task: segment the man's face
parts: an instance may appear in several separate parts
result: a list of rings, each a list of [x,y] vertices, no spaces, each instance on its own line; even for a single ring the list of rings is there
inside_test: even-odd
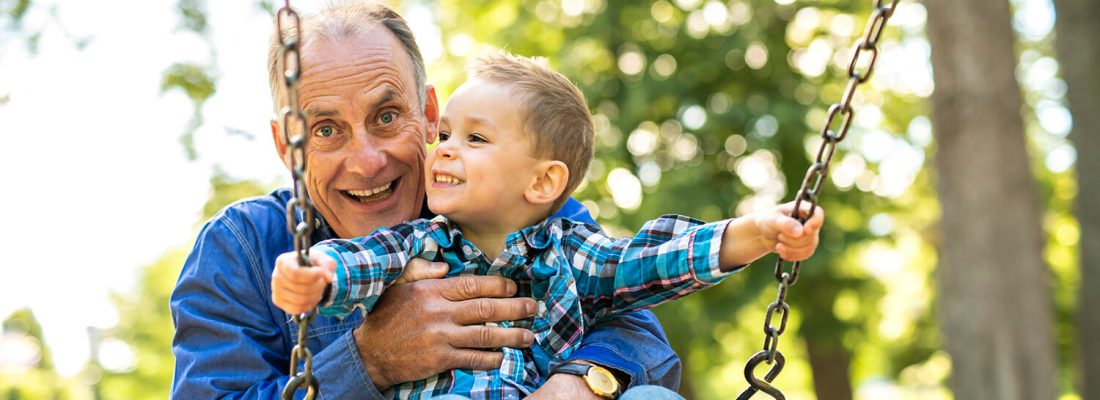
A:
[[[450,98],[440,121],[439,135],[440,142],[429,156],[425,178],[428,186],[428,203],[431,210],[463,225],[484,224],[486,220],[507,221],[506,215],[530,207],[524,196],[525,190],[538,175],[538,160],[531,155],[532,142],[524,130],[522,116],[525,112],[517,103],[508,86],[481,79],[473,79],[463,84]]]
[[[432,92],[426,110],[421,110],[411,61],[396,38],[385,27],[375,26],[365,34],[336,40],[318,40],[304,47],[302,55],[303,72],[300,87],[300,101],[308,122],[310,139],[307,148],[308,191],[316,208],[340,237],[364,236],[377,228],[393,225],[419,216],[425,191],[422,178],[426,144],[434,141],[437,107]]]

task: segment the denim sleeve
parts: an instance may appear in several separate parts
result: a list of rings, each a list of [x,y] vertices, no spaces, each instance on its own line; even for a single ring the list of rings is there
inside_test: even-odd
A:
[[[276,313],[270,302],[269,283],[259,253],[259,233],[247,233],[227,218],[217,218],[204,227],[184,265],[170,301],[171,309],[176,330],[172,348],[176,363],[170,397],[181,399],[219,398],[264,399],[278,399],[288,379],[287,374],[291,341],[284,314]],[[349,331],[326,348],[322,349],[313,348],[315,373],[320,382],[321,398],[382,398],[365,372]],[[304,396],[305,391],[299,390],[296,399]]]
[[[658,385],[674,390],[679,388],[682,365],[678,356],[671,348],[655,315],[647,310],[622,314],[611,320],[593,326],[586,334],[582,341],[580,348],[570,359],[588,361],[617,370],[630,378],[627,387],[646,385]]]

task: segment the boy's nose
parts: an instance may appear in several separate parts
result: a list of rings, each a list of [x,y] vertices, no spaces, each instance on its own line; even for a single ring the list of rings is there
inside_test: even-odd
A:
[[[437,146],[436,150],[440,157],[444,159],[453,159],[455,156],[455,152],[454,145],[450,144],[452,141],[444,141]]]

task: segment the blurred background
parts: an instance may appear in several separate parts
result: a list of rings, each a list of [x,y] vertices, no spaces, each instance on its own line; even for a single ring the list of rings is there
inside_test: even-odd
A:
[[[788,363],[776,384],[792,399],[1085,398],[1085,382],[1100,383],[1100,355],[1077,338],[1100,333],[1100,321],[1087,321],[1088,293],[1100,293],[1088,269],[1100,269],[1096,205],[1100,170],[1079,166],[1098,150],[1096,116],[1100,111],[1098,89],[1096,6],[1084,0],[903,1],[882,36],[876,72],[852,100],[856,111],[850,135],[840,146],[820,200],[828,215],[821,246],[787,300],[793,304],[788,330],[780,344]],[[289,181],[270,141],[271,106],[264,63],[276,2],[181,0],[114,1],[0,0],[0,127],[7,149],[1,157],[4,267],[0,284],[0,399],[127,399],[167,397],[173,366],[168,298],[199,227],[222,207],[245,196],[260,195]],[[844,91],[852,46],[863,34],[873,1],[715,0],[513,0],[503,1],[391,1],[414,28],[442,102],[464,78],[467,59],[494,47],[529,56],[543,56],[584,90],[597,125],[597,159],[576,195],[611,232],[625,234],[663,213],[682,213],[713,221],[792,199],[817,150],[827,109]],[[766,306],[775,299],[774,258],[766,258],[725,284],[655,310],[685,366],[681,392],[690,399],[732,398],[745,387],[744,362],[761,347]],[[968,241],[1022,214],[1022,240],[958,249]],[[1044,393],[1039,397],[972,397],[973,384],[1009,385],[988,393]],[[991,130],[958,119],[975,114],[1002,123]],[[1000,114],[968,103],[975,98],[1002,106]],[[1010,79],[996,81],[997,71],[965,69],[998,64]],[[1039,308],[1018,308],[1010,299],[1029,297]],[[1009,49],[1003,60],[979,49]],[[293,1],[306,12],[321,2]],[[987,365],[982,374],[962,366]]]

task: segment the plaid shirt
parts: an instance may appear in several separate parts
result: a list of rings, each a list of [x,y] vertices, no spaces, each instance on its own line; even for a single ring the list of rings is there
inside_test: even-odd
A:
[[[548,220],[509,235],[502,253],[492,263],[445,218],[422,219],[375,231],[370,236],[348,240],[328,240],[312,248],[337,260],[335,279],[321,306],[321,314],[343,317],[360,308],[369,311],[387,286],[400,276],[407,262],[414,257],[446,262],[450,268],[448,276],[466,274],[502,276],[516,280],[518,296],[532,297],[538,302],[539,312],[533,319],[501,322],[500,327],[521,327],[533,330],[537,345],[527,349],[502,348],[505,356],[500,369],[487,371],[455,369],[424,380],[394,386],[385,394],[395,398],[426,398],[447,393],[461,394],[476,399],[507,399],[524,397],[539,387],[549,376],[550,363],[566,359],[579,345],[587,327],[625,312],[649,308],[715,284],[735,271],[721,272],[718,263],[721,240],[727,221],[708,224],[684,216],[666,215],[645,224],[634,238],[609,238],[596,226],[560,218]]]

